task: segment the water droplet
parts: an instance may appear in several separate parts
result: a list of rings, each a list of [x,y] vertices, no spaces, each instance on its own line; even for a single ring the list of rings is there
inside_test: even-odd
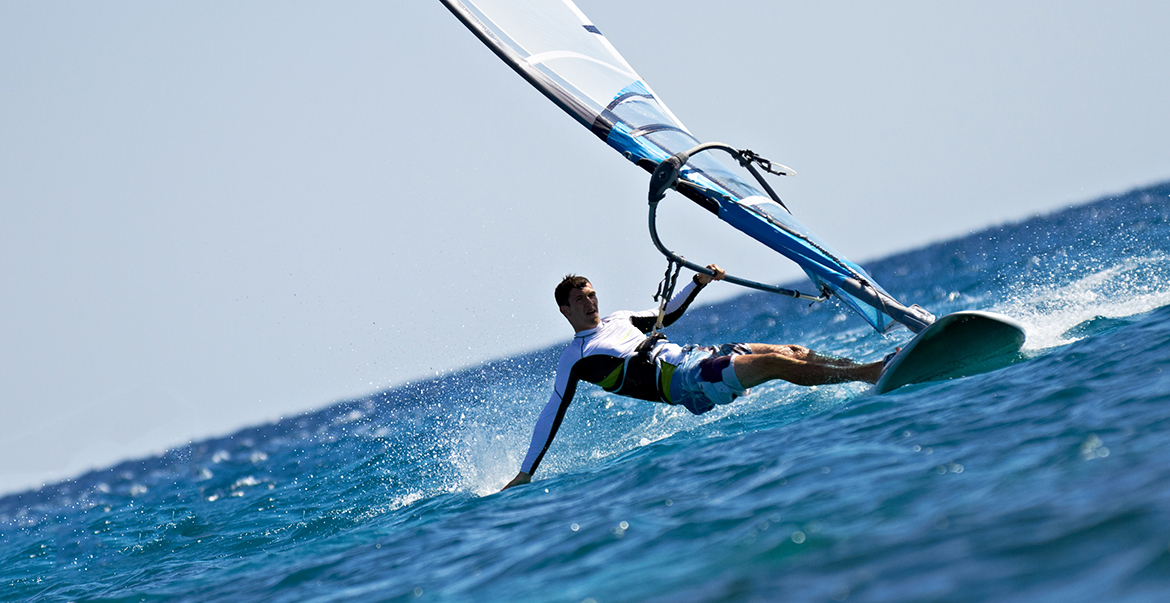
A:
[[[1090,434],[1088,438],[1081,444],[1080,451],[1081,457],[1086,461],[1098,458],[1106,458],[1109,454],[1109,449],[1105,447],[1102,440],[1095,434]]]

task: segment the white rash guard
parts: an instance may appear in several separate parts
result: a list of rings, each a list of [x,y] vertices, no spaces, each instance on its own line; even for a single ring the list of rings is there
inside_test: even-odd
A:
[[[647,337],[657,321],[658,308],[640,312],[622,311],[606,316],[597,327],[576,333],[573,341],[561,355],[557,370],[554,391],[538,419],[529,449],[520,470],[530,475],[534,473],[556,434],[574,395],[578,380],[583,380],[600,385],[607,391],[650,401],[670,403],[669,394],[670,375],[684,356],[683,348],[664,339]],[[680,318],[702,287],[693,280],[669,301],[662,325],[667,326]]]

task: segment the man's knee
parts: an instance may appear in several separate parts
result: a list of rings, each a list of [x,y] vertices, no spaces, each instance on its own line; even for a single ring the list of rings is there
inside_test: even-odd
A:
[[[792,359],[802,360],[808,357],[811,352],[808,348],[794,344],[754,344],[751,346],[754,354],[759,355],[777,355]]]
[[[762,364],[770,367],[779,368],[793,365],[794,361],[804,361],[807,354],[808,350],[799,346],[775,346],[771,350],[753,355]]]
[[[787,344],[780,347],[784,348],[783,354],[792,359],[801,360],[806,360],[811,353],[811,350],[802,346],[794,344]]]

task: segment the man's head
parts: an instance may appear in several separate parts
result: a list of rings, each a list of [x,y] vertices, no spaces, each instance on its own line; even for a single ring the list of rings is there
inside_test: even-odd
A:
[[[565,316],[576,332],[596,327],[600,322],[596,295],[590,282],[584,277],[570,274],[566,276],[556,288],[554,294],[561,313]]]

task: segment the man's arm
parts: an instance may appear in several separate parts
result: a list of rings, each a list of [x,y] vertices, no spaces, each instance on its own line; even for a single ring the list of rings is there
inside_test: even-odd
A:
[[[682,290],[678,291],[667,304],[663,318],[663,326],[668,326],[679,320],[697,296],[698,292],[712,280],[722,280],[725,276],[725,271],[713,263],[706,267],[716,273],[712,276],[700,273],[696,273],[693,277],[692,282],[687,284]],[[644,333],[649,333],[657,322],[658,308],[637,313],[630,319],[632,324]]]
[[[529,449],[522,463],[520,473],[502,489],[528,483],[552,442],[557,432],[575,393],[578,378],[574,371],[576,364],[570,351],[566,350],[560,359],[553,391],[535,426]]]

